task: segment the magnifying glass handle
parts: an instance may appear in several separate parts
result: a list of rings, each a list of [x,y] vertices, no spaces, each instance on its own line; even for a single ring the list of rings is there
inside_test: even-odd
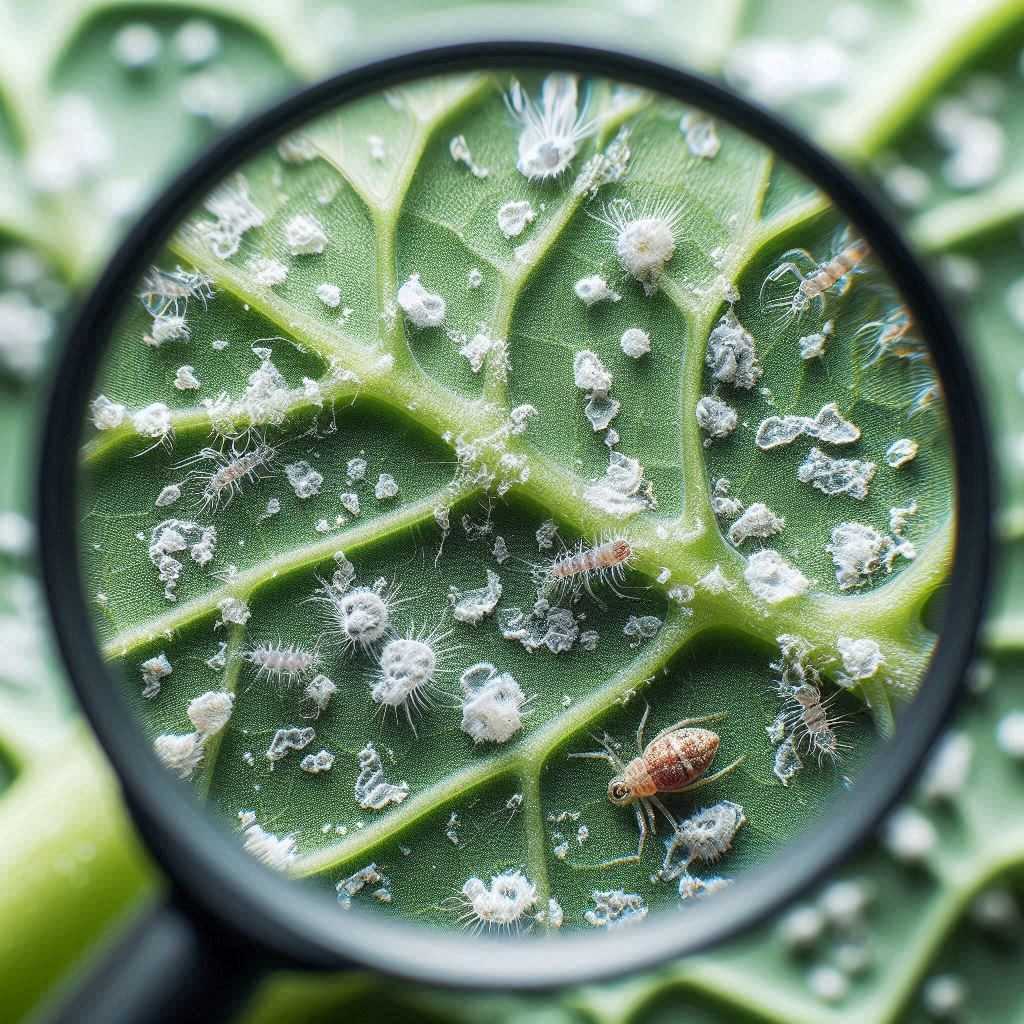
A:
[[[198,927],[195,919],[173,902],[159,900],[142,911],[123,936],[92,967],[41,1019],[46,1024],[160,1024],[185,1021],[226,1021],[232,1018],[267,972],[267,966],[252,949],[216,928]]]

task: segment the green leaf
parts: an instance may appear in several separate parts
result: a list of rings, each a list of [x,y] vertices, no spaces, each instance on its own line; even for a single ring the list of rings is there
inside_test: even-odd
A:
[[[920,612],[948,571],[951,466],[941,402],[914,413],[918,376],[893,355],[871,362],[865,342],[899,300],[824,200],[756,142],[719,123],[720,150],[709,160],[688,149],[679,104],[600,80],[581,83],[596,130],[581,142],[571,170],[549,181],[530,180],[515,167],[519,128],[504,106],[509,77],[465,76],[419,82],[323,116],[299,137],[252,161],[187,218],[158,262],[165,273],[204,274],[212,287],[162,311],[185,313],[190,338],[152,344],[164,322],[129,294],[95,391],[129,409],[123,423],[97,431],[84,447],[84,563],[102,642],[151,738],[189,734],[188,704],[211,689],[235,694],[231,723],[203,746],[195,784],[231,823],[248,810],[257,824],[298,844],[290,872],[332,887],[371,861],[390,879],[388,913],[454,925],[453,901],[468,879],[523,869],[542,908],[555,897],[568,925],[583,926],[593,890],[622,888],[652,906],[678,904],[677,886],[655,876],[662,853],[649,843],[642,862],[600,866],[636,848],[634,814],[607,802],[608,765],[565,757],[592,748],[595,729],[616,737],[627,760],[645,704],[651,708],[648,736],[680,719],[725,713],[717,769],[741,759],[738,769],[695,795],[669,799],[680,818],[722,798],[741,805],[748,821],[722,868],[729,876],[770,856],[788,838],[811,826],[876,747],[877,732],[892,728],[890,704],[911,696],[933,646]],[[842,770],[809,762],[787,789],[772,772],[776,752],[764,734],[779,710],[770,668],[781,634],[800,634],[823,673],[842,682],[839,638],[876,641],[885,667],[836,701],[851,720],[842,733]],[[384,639],[369,650],[338,650],[339,628],[313,599],[345,558],[355,569],[331,592],[336,603],[351,585],[393,594],[393,635],[432,638],[439,665],[430,708],[374,706]],[[619,587],[594,583],[594,594],[539,591],[528,570],[550,557],[538,546],[548,518],[568,546],[625,541],[631,564]],[[907,533],[920,552],[869,578],[839,581],[826,545],[838,524],[853,520],[888,536],[890,509],[918,502],[920,514]],[[512,676],[528,699],[520,731],[477,745],[460,725],[467,668],[482,661]],[[770,274],[799,245],[823,262],[842,252],[864,268],[806,317],[778,317],[796,283]],[[497,625],[544,596],[597,644],[530,652]],[[797,477],[813,446],[878,465],[867,499],[822,493]],[[731,535],[712,509],[712,488],[725,476],[745,506],[766,500],[788,523],[773,542]],[[747,584],[748,554],[773,546],[807,575],[806,589],[774,603]],[[589,350],[611,374],[618,442],[588,421],[573,371]],[[727,382],[714,364],[714,340],[743,324],[756,337],[759,380]],[[385,777],[409,792],[379,811],[360,806],[354,787],[360,752],[372,741],[382,756]],[[191,546],[214,524],[217,555],[205,566],[181,552],[180,575],[158,577],[160,531],[173,518]],[[641,273],[619,249],[650,217],[671,239],[662,274]],[[735,407],[738,428],[706,447],[694,410],[711,393]],[[470,625],[448,607],[492,577],[503,587],[495,616]],[[771,417],[800,417],[801,438],[766,452],[754,444],[759,424]],[[315,721],[301,687],[313,674],[312,656],[339,690]],[[410,311],[404,294],[417,284],[446,300],[443,329]],[[138,434],[136,413],[153,402],[167,403],[174,428],[164,439]],[[276,687],[256,670],[283,643],[301,685]],[[801,360],[798,341],[827,318],[835,325],[821,360]],[[919,439],[923,451],[907,470],[885,465],[887,446],[904,435]],[[267,757],[276,732],[293,727],[316,732],[299,753]],[[201,501],[219,464],[241,479],[233,500]],[[864,434],[838,439],[816,431],[831,405]],[[214,222],[226,201],[247,209],[247,229],[232,237]],[[603,186],[585,169],[629,147],[628,164]],[[458,350],[479,332],[500,342],[477,369]],[[502,231],[499,209],[527,202],[533,216],[520,233]],[[174,670],[144,695],[141,664],[164,654]],[[617,296],[588,306],[576,289],[597,274]],[[652,352],[634,359],[619,348],[627,328],[647,333]],[[322,748],[335,757],[331,771],[311,777],[298,762]],[[615,467],[646,478],[618,492],[602,482]],[[224,601],[244,601],[251,618],[227,625]],[[311,242],[295,243],[295,218],[316,217]],[[558,81],[526,75],[522,89],[535,98]],[[313,468],[319,478],[310,495],[290,479]],[[381,473],[397,481],[398,495],[374,493]],[[351,459],[367,460],[365,481],[347,479]],[[336,309],[317,296],[324,282],[340,289]],[[168,484],[183,492],[173,505],[155,505]],[[452,140],[461,136],[472,157],[452,159]],[[607,402],[608,384],[590,385],[592,404]],[[173,386],[187,365],[199,389]],[[220,456],[210,455],[210,425],[221,432]],[[511,558],[494,556],[498,536]]]

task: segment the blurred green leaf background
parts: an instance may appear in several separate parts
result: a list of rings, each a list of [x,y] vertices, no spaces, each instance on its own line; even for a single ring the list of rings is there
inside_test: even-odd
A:
[[[625,982],[538,998],[458,995],[395,986],[367,975],[276,977],[246,1011],[249,1022],[328,1020],[549,1022],[770,1021],[1012,1021],[1024,1019],[1024,919],[1024,700],[1019,691],[1024,655],[1024,164],[1024,4],[978,0],[875,0],[827,5],[800,0],[711,0],[694,9],[678,0],[604,0],[577,5],[429,0],[335,3],[293,0],[258,5],[232,0],[109,2],[2,0],[0,15],[0,321],[0,648],[0,928],[0,1017],[22,1021],[161,884],[126,821],[114,782],[74,708],[50,644],[33,571],[30,500],[38,406],[46,379],[44,350],[57,344],[68,313],[125,227],[164,182],[220,130],[289,89],[370,54],[424,41],[527,29],[561,38],[614,44],[712,74],[781,111],[875,182],[962,314],[983,379],[1002,472],[1000,577],[970,695],[909,804],[850,865],[786,917],[716,951]],[[161,50],[152,65],[134,71],[112,57],[138,25],[152,29]]]

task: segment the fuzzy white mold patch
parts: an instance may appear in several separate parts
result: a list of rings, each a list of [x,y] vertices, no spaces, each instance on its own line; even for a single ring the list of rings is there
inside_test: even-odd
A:
[[[131,417],[131,423],[136,433],[144,437],[163,440],[171,434],[173,428],[170,410],[167,405],[161,402],[154,402],[133,413]]]
[[[605,278],[597,274],[578,279],[574,286],[574,291],[578,299],[583,302],[585,306],[590,307],[601,302],[617,302],[622,298],[620,294],[611,288]]]
[[[777,552],[770,548],[753,553],[749,558],[744,571],[744,578],[752,594],[769,605],[775,605],[805,594],[810,586],[808,579]]]
[[[690,111],[683,114],[679,124],[680,130],[686,142],[688,149],[693,156],[703,159],[712,159],[718,154],[721,144],[714,120],[704,114]]]
[[[357,803],[363,810],[380,810],[392,804],[398,804],[405,800],[409,794],[409,785],[404,781],[392,784],[385,777],[380,757],[372,742],[368,742],[358,754],[360,771],[354,785],[354,795]]]
[[[300,770],[308,774],[315,775],[326,773],[331,770],[335,762],[335,755],[325,749],[321,749],[318,753],[305,755],[300,762]]]
[[[828,496],[846,495],[861,501],[867,499],[869,486],[876,473],[877,465],[872,462],[854,459],[832,458],[815,446],[809,452],[797,470],[797,477],[799,481],[810,485]]]
[[[457,621],[473,625],[477,625],[493,613],[502,595],[502,584],[499,575],[488,568],[486,572],[486,584],[481,588],[461,591],[455,586],[449,586],[449,601],[452,607],[453,618]]]
[[[748,390],[753,388],[762,375],[763,370],[759,360],[753,335],[741,324],[730,308],[720,319],[709,335],[705,360],[714,380],[738,388]]]
[[[116,429],[124,422],[127,412],[127,407],[123,404],[115,402],[105,395],[100,394],[90,403],[90,411],[94,428],[102,431]]]
[[[249,259],[246,265],[247,269],[257,286],[269,288],[283,284],[287,280],[289,271],[287,266],[279,260],[267,257],[257,256]]]
[[[312,727],[292,727],[277,729],[264,756],[271,763],[282,760],[289,752],[302,750],[312,742],[315,737],[315,733]]]
[[[201,762],[204,754],[204,737],[196,732],[188,734],[165,734],[157,736],[154,741],[154,750],[161,763],[184,780],[190,779]]]
[[[204,207],[216,219],[212,221],[205,220],[198,223],[196,229],[216,258],[226,260],[237,253],[243,236],[246,232],[264,224],[266,216],[253,202],[250,196],[248,183],[243,176],[237,175],[232,181],[219,187],[205,200]]]
[[[623,353],[633,359],[639,359],[651,352],[651,342],[650,335],[639,327],[633,327],[625,330],[620,339],[620,347]]]
[[[728,534],[729,540],[738,546],[750,538],[767,538],[781,533],[785,526],[784,518],[777,516],[765,503],[755,501],[736,520],[729,529]]]
[[[240,811],[238,816],[243,835],[243,849],[267,866],[280,871],[286,870],[297,857],[296,843],[294,836],[288,835],[280,837],[267,831],[257,823],[254,811]]]
[[[225,691],[209,691],[194,698],[188,705],[187,715],[197,733],[207,737],[215,735],[224,729],[231,717],[234,706],[235,694]]]
[[[738,424],[738,416],[736,410],[725,402],[714,396],[704,396],[696,403],[695,414],[698,425],[708,436],[708,441],[723,440],[734,432]]]
[[[173,668],[165,653],[161,653],[142,662],[140,668],[143,683],[142,696],[148,699],[154,699],[159,693],[163,680],[172,674]]]
[[[591,898],[595,906],[584,913],[584,921],[593,927],[613,929],[639,923],[648,915],[648,906],[640,894],[629,894],[619,890],[593,891]]]
[[[286,245],[293,256],[304,255],[318,255],[323,253],[328,243],[328,238],[322,224],[313,215],[306,213],[300,213],[295,215],[286,222],[284,229]]]
[[[304,696],[312,710],[306,717],[316,717],[326,709],[337,690],[337,685],[326,675],[318,674],[305,685]]]
[[[168,518],[155,526],[151,532],[148,547],[149,560],[158,570],[160,582],[164,584],[164,596],[169,602],[177,599],[176,589],[185,564],[173,556],[186,553],[193,563],[203,567],[210,562],[214,556],[217,540],[217,531],[213,525],[206,527],[194,522]]]
[[[869,638],[852,638],[840,635],[837,639],[837,647],[842,663],[842,674],[837,676],[837,682],[847,686],[851,686],[868,679],[875,677],[884,663],[885,659],[877,642]]]
[[[518,682],[508,672],[500,672],[492,663],[482,662],[465,669],[460,678],[460,687],[463,693],[461,729],[477,744],[485,742],[505,743],[522,728],[525,707],[528,702]]]
[[[526,200],[510,200],[502,205],[497,212],[497,222],[499,229],[506,238],[513,238],[519,236],[536,217],[532,204]]]
[[[586,502],[601,511],[620,519],[629,518],[656,505],[650,485],[644,478],[644,470],[639,461],[616,451],[610,451],[609,456],[609,465],[603,477],[584,488],[583,498]]]
[[[438,327],[445,319],[447,308],[444,298],[439,294],[428,291],[422,284],[418,273],[413,273],[400,287],[397,294],[398,305],[412,324],[419,329]]]
[[[893,442],[888,448],[885,454],[886,465],[897,470],[907,465],[915,459],[919,450],[919,443],[913,439],[901,438]]]
[[[525,613],[518,607],[504,608],[499,612],[498,619],[503,638],[519,642],[530,653],[545,649],[554,654],[568,653],[573,647],[581,635],[575,614],[569,608],[553,607],[546,599],[540,598],[529,612]]]
[[[795,415],[769,416],[760,423],[755,438],[756,445],[763,451],[790,444],[800,436],[808,436],[833,445],[845,445],[855,443],[862,436],[859,427],[844,418],[835,403],[828,403],[813,417]]]
[[[323,475],[316,470],[306,461],[301,460],[285,466],[285,475],[297,498],[306,500],[319,494],[324,480]]]

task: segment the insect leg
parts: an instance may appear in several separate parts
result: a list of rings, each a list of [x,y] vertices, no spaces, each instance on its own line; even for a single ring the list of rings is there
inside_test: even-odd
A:
[[[654,742],[664,736],[683,728],[724,720],[728,717],[728,712],[721,712],[713,714],[699,717],[684,719],[677,722],[660,731],[650,742]]]
[[[670,824],[674,832],[678,832],[679,828],[677,821],[661,800],[657,796],[653,796],[647,799],[659,810]],[[653,818],[653,810],[652,815]]]
[[[636,735],[637,747],[638,753],[643,753],[644,748],[643,739],[643,735],[650,712],[650,707],[649,703],[645,701],[645,709],[639,722]]]
[[[745,760],[745,755],[741,755],[731,763],[722,769],[709,776],[705,776],[675,792],[681,793],[690,792],[720,780],[735,771]]]

